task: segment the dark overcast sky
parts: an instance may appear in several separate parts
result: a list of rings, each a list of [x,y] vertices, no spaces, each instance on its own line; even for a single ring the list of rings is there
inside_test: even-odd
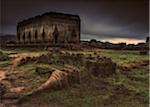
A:
[[[54,11],[80,15],[81,21],[81,29],[82,37],[83,39],[98,38],[128,38],[141,39],[145,39],[146,36],[148,36],[149,30],[149,5],[148,0],[73,0],[75,1],[67,0],[1,0],[1,31],[0,33],[7,34],[16,34],[16,26],[17,22],[21,21],[24,19],[45,13],[46,12]]]

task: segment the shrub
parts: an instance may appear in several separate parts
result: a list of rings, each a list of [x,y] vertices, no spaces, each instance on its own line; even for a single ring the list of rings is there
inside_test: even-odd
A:
[[[1,51],[0,52],[0,61],[4,61],[8,60],[8,54],[4,53]]]

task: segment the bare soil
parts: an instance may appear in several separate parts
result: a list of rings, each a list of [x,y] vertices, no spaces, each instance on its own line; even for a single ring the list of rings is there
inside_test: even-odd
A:
[[[7,66],[3,67],[0,68],[0,83],[3,83],[6,87],[6,91],[5,98],[0,105],[0,107],[63,107],[63,104],[56,102],[58,101],[53,101],[49,102],[42,99],[42,95],[37,93],[36,95],[26,98],[21,102],[18,104],[16,104],[17,98],[14,97],[18,97],[27,87],[29,88],[33,88],[29,86],[30,85],[31,78],[27,78],[27,76],[25,76],[19,75],[14,72],[13,71],[19,62],[24,58],[31,56],[30,53],[24,53],[17,56],[11,56],[11,64]],[[97,94],[96,92],[97,90],[101,90],[102,91],[101,94],[103,94],[109,90],[113,92],[113,95],[111,95],[111,99],[105,101],[106,103],[110,103],[114,100],[116,99],[120,99],[121,98],[117,96],[119,95],[122,96],[122,101],[124,96],[128,96],[129,93],[128,92],[126,88],[124,88],[124,86],[115,87],[115,88],[103,80],[101,80],[99,84],[99,80],[94,82],[101,85],[93,86],[91,88],[95,87],[92,89],[91,93],[93,93],[92,91],[95,90],[95,95]],[[132,62],[127,64],[119,65],[118,67],[119,69],[127,71],[133,68],[137,68],[146,67],[143,69],[147,68],[147,65],[149,65],[149,61],[139,61],[137,62]],[[78,93],[81,94],[81,95],[75,94],[77,95],[82,98],[82,94],[81,91],[85,91],[81,89],[82,90]],[[87,84],[92,84],[91,85],[93,84],[89,82],[87,79]],[[85,83],[86,85],[86,77],[85,79]],[[142,99],[141,97],[138,99]],[[87,87],[89,86],[87,85],[87,86],[85,85]],[[88,90],[87,90],[87,91],[91,92]],[[34,79],[33,77],[32,79]],[[82,85],[84,86],[84,84]]]

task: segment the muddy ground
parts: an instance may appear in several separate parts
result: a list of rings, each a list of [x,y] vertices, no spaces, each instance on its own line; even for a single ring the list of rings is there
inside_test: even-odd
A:
[[[95,106],[98,107],[102,106],[110,107],[108,106],[114,107],[118,106],[119,107],[138,107],[136,106],[144,107],[148,107],[149,99],[149,94],[148,96],[149,88],[149,65],[148,56],[143,55],[139,55],[138,52],[125,52],[120,54],[116,52],[101,50],[97,50],[94,52],[89,50],[85,52],[77,52],[79,53],[83,53],[85,56],[91,54],[93,57],[98,56],[103,56],[102,54],[105,53],[104,56],[106,57],[110,57],[117,65],[116,73],[110,75],[110,76],[106,77],[90,75],[82,71],[87,71],[81,65],[77,65],[80,69],[84,78],[85,79],[81,79],[81,83],[75,83],[67,88],[59,89],[53,91],[45,90],[40,93],[36,93],[35,95],[26,97],[22,100],[18,102],[21,94],[23,96],[36,89],[48,79],[49,74],[45,74],[39,75],[35,73],[35,67],[49,67],[51,66],[60,69],[62,66],[56,63],[55,64],[35,63],[29,63],[21,65],[18,65],[21,60],[27,57],[37,57],[43,54],[47,54],[47,51],[43,52],[30,52],[28,51],[15,53],[13,52],[3,51],[8,54],[9,58],[9,62],[6,64],[1,64],[0,69],[0,82],[5,85],[6,93],[1,100],[0,107],[57,107],[76,106],[87,107],[91,107]],[[78,53],[73,51],[68,51],[71,53]],[[124,56],[128,54],[128,57]],[[135,58],[134,60],[132,54]]]

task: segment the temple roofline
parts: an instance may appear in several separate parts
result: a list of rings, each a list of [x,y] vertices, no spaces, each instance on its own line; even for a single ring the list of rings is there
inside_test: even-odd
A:
[[[45,16],[49,16],[53,18],[53,17],[56,18],[60,18],[70,20],[79,20],[80,22],[80,18],[79,15],[68,14],[64,13],[54,12],[48,12],[46,13],[32,17],[22,21],[17,24],[17,26],[24,24],[31,23],[29,22],[35,20],[33,19],[38,19],[39,17],[39,19]]]

